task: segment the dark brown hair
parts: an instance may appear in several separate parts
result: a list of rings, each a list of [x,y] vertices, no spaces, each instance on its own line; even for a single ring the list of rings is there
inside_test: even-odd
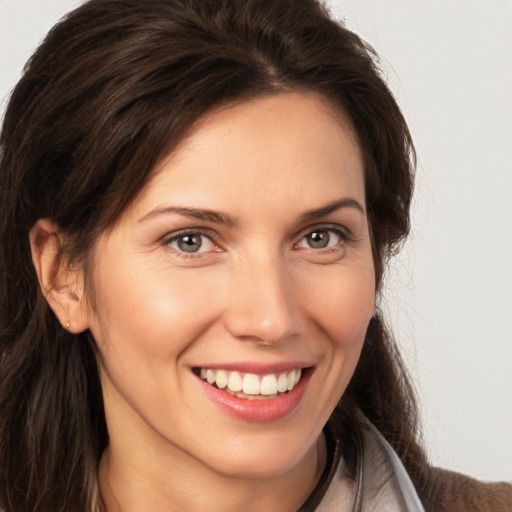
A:
[[[148,180],[157,161],[179,141],[193,122],[210,109],[221,104],[290,90],[318,92],[349,115],[365,155],[367,209],[371,230],[378,289],[387,258],[392,254],[409,231],[409,208],[413,185],[414,153],[407,126],[376,65],[376,55],[362,40],[329,17],[324,7],[315,0],[91,0],[71,13],[52,30],[27,64],[23,76],[11,95],[1,135],[0,200],[0,506],[6,511],[90,511],[93,506],[97,463],[108,442],[94,343],[88,332],[73,336],[62,328],[43,297],[31,260],[28,233],[38,218],[51,218],[61,229],[63,257],[87,270],[92,246],[100,233],[111,226]],[[426,460],[418,440],[418,419],[414,395],[397,350],[379,314],[370,323],[361,358],[352,381],[330,420],[340,436],[356,423],[356,408],[361,409],[391,443],[404,463],[421,496],[426,483]]]

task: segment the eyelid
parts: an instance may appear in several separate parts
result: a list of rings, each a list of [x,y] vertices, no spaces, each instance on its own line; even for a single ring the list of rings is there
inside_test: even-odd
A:
[[[191,234],[198,234],[202,235],[211,239],[212,235],[211,231],[204,228],[189,227],[185,228],[179,229],[164,234],[160,239],[160,242],[164,244],[180,236]]]
[[[344,241],[351,241],[353,237],[351,231],[347,228],[338,224],[316,224],[318,225],[309,226],[306,228],[301,230],[297,237],[297,242],[293,245],[297,245],[301,241],[309,234],[315,231],[323,230],[333,232],[340,236]]]
[[[181,236],[196,234],[207,238],[215,247],[219,252],[223,250],[222,245],[217,242],[217,234],[210,229],[201,227],[187,227],[167,233],[158,240],[162,245],[167,246],[181,256],[188,258],[199,257],[213,251],[206,251],[192,252],[188,253],[172,247],[168,244]],[[298,245],[307,235],[316,230],[325,230],[334,233],[341,238],[341,243],[350,242],[353,238],[351,231],[347,227],[337,224],[326,223],[311,225],[302,229],[298,234],[293,237],[296,241],[293,245],[295,249]],[[328,247],[321,249],[310,249],[316,252],[320,252],[334,249],[338,243],[334,246]]]
[[[215,239],[215,235],[210,229],[189,227],[187,228],[179,229],[166,234],[160,238],[160,243],[172,250],[177,254],[183,257],[197,257],[222,248]],[[200,235],[200,236],[208,239],[216,248],[212,250],[193,252],[180,251],[180,250],[170,246],[172,242],[182,236],[186,236],[187,235]]]

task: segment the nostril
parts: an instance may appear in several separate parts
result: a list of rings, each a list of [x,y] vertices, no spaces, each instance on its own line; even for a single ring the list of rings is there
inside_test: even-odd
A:
[[[258,259],[248,257],[243,267],[237,267],[237,272],[232,277],[229,289],[229,303],[225,311],[225,326],[232,336],[241,340],[271,345],[279,343],[290,336],[299,332],[299,326],[296,300],[298,295],[292,292],[292,284],[288,278],[288,272],[282,265],[279,255],[270,256],[268,251],[262,251],[257,249]]]
[[[227,319],[225,324],[228,331],[232,336],[242,341],[251,342],[267,345],[273,345],[278,344],[299,333],[295,319],[287,311],[280,314],[274,311],[270,319],[270,315],[258,314],[258,311],[254,310],[241,314],[232,312]]]

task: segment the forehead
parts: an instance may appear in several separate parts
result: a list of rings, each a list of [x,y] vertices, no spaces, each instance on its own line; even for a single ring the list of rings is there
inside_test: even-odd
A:
[[[152,179],[136,200],[134,206],[138,213],[155,203],[177,202],[192,206],[224,210],[228,207],[245,208],[265,202],[271,207],[283,202],[292,202],[297,199],[304,204],[305,209],[344,195],[354,196],[364,204],[364,178],[363,159],[355,131],[343,112],[321,96],[313,93],[282,93],[224,107],[203,116],[176,148],[156,166]]]

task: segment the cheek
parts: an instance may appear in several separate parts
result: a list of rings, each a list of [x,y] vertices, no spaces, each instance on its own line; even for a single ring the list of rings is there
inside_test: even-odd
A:
[[[311,315],[322,330],[327,333],[335,348],[350,349],[353,345],[355,350],[360,349],[370,320],[375,310],[375,279],[371,259],[366,263],[349,268],[330,269],[329,275],[325,276],[321,281],[317,280],[316,284],[312,282],[307,286],[308,306]]]
[[[323,269],[316,273],[314,281],[304,282],[303,295],[309,297],[303,311],[308,311],[309,319],[308,325],[313,326],[311,339],[315,340],[312,347],[318,357],[318,374],[316,394],[314,398],[317,408],[317,415],[321,424],[325,423],[345,391],[358,363],[369,323],[375,309],[375,284],[372,260],[370,256],[364,260],[348,261],[337,266]]]
[[[176,359],[182,351],[186,349],[191,340],[207,327],[216,316],[215,306],[216,301],[212,300],[215,289],[211,279],[187,273],[172,273],[158,265],[139,265],[134,261],[118,261],[116,265],[103,266],[101,274],[96,275],[96,301],[98,314],[91,324],[91,330],[96,339],[105,360],[115,360],[127,366],[137,365],[139,369],[146,363],[153,371],[159,363],[168,365],[170,358]]]

